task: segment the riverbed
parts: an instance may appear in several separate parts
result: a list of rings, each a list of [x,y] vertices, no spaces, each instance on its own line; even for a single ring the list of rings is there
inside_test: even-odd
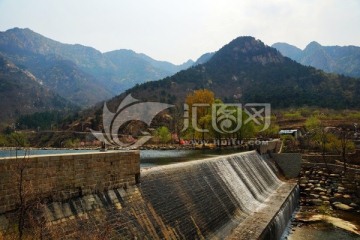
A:
[[[294,214],[294,218],[283,237],[282,240],[352,240],[360,240],[360,213],[356,212],[346,212],[339,210],[335,210],[330,213],[318,213],[314,212],[314,208],[300,207],[298,211]]]
[[[360,236],[354,233],[344,230],[333,225],[329,223],[323,222],[317,222],[315,223],[307,224],[299,226],[293,227],[289,235],[284,239],[293,240],[359,240]]]

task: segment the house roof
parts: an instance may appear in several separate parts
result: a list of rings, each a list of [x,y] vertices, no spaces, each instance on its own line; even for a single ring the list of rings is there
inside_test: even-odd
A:
[[[280,130],[279,133],[280,134],[292,134],[298,131],[297,129],[282,129],[284,130]]]

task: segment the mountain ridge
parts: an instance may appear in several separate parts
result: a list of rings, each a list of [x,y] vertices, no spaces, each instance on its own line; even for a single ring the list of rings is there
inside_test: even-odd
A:
[[[304,66],[284,56],[276,49],[268,46],[252,37],[239,37],[227,44],[215,53],[209,61],[179,72],[173,76],[154,82],[145,83],[128,90],[126,94],[130,94],[137,98],[141,98],[148,101],[158,101],[170,103],[178,103],[184,100],[187,94],[194,90],[206,88],[212,90],[216,96],[227,102],[236,102],[271,103],[274,108],[309,106],[336,108],[355,108],[359,106],[360,80],[334,74],[329,74],[311,67]],[[119,101],[125,94],[123,94],[112,101]]]
[[[27,114],[31,114],[37,112],[60,110],[68,110],[75,109],[75,106],[66,100],[47,88],[43,87],[42,82],[29,72],[20,68],[5,57],[0,54],[0,107],[1,111],[0,118],[0,128],[5,124],[9,124],[22,115]]]
[[[119,65],[112,62],[107,53],[102,53],[94,48],[77,44],[65,44],[48,38],[29,29],[12,28],[4,32],[0,32],[0,52],[13,62],[18,66],[29,71],[38,78],[43,80],[47,87],[59,94],[63,97],[82,107],[87,107],[96,103],[110,98],[137,84],[149,81],[157,80],[173,74],[180,69],[188,67],[189,63],[177,66],[167,62],[163,62],[155,60],[143,54],[135,53]],[[132,64],[126,64],[126,62],[139,62],[139,66]],[[164,68],[168,67],[169,70],[157,68],[156,63]],[[80,91],[74,91],[73,87],[80,89]],[[55,69],[52,72],[48,69]],[[60,80],[64,80],[63,84]]]
[[[360,47],[355,46],[351,45],[347,46],[323,46],[319,43],[315,41],[312,41],[302,50],[292,45],[285,43],[276,43],[271,46],[276,47],[283,55],[288,57],[304,65],[311,66],[322,70],[326,72],[331,73],[343,74],[352,77],[360,77]]]

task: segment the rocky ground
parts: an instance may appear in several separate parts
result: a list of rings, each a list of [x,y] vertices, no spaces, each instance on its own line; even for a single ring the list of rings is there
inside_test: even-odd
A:
[[[324,164],[315,164],[303,163],[299,178],[300,194],[300,207],[296,215],[291,227],[294,231],[296,227],[300,227],[305,224],[312,224],[318,222],[323,222],[360,236],[360,171],[353,168],[348,170],[345,173],[342,165],[337,165],[333,164],[327,169]]]
[[[329,209],[336,209],[360,213],[360,171],[352,170],[348,170],[344,173],[342,166],[328,170],[327,168],[315,165],[304,165],[300,174],[299,184],[301,191],[301,195],[300,206],[322,206]]]

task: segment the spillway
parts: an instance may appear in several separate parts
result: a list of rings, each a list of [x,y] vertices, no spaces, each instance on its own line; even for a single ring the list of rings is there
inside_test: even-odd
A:
[[[288,196],[291,195],[296,184],[292,183],[285,183],[279,180],[271,163],[260,156],[256,151],[223,156],[210,159],[153,168],[142,172],[141,185],[141,192],[143,197],[152,207],[165,223],[171,227],[171,235],[186,239],[203,238],[224,238],[232,235],[239,239],[242,233],[234,234],[236,229],[241,228],[241,223],[257,215],[263,211],[268,213],[264,221],[268,221],[269,225],[264,227],[264,233],[257,233],[256,239],[262,236],[268,236],[267,232],[273,233],[275,228],[282,233],[285,226],[277,227],[277,223],[287,223],[290,218],[289,214],[281,214],[280,208],[289,209],[286,213],[294,210],[293,204],[287,204]],[[273,215],[269,214],[268,206],[279,205],[279,209],[272,209]],[[156,227],[158,236],[165,237],[162,229]]]

